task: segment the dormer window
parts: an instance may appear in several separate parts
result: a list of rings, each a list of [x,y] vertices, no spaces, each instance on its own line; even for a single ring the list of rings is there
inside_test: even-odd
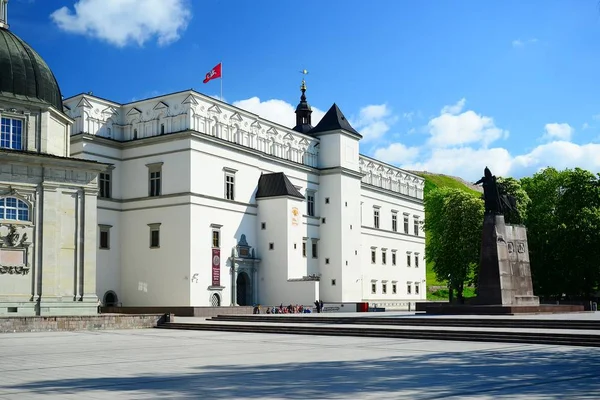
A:
[[[0,123],[0,148],[22,150],[23,122],[21,119],[7,118],[2,117]]]
[[[12,197],[7,197],[5,198],[0,198],[0,220],[28,221],[29,221],[29,206],[23,201],[19,199]]]

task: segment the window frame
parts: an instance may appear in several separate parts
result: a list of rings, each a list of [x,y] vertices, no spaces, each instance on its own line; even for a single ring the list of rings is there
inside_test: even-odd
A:
[[[378,207],[374,207],[373,214],[373,226],[375,229],[379,229],[380,227],[380,208]]]
[[[99,188],[98,197],[104,199],[112,199],[112,171],[108,171],[99,173],[98,178],[98,186]],[[103,176],[107,178],[103,180]]]
[[[305,258],[307,258],[307,238],[303,238],[302,247],[302,256]]]
[[[152,163],[146,165],[148,169],[148,197],[159,197],[163,194],[162,187],[162,170],[163,162],[156,163]]]
[[[98,226],[99,230],[98,241],[98,249],[103,250],[110,250],[111,246],[110,245],[110,236],[111,238],[110,230],[112,227],[112,225],[100,224]],[[102,239],[102,234],[105,233],[106,235],[106,246],[103,246]]]
[[[394,232],[398,232],[398,214],[396,211],[392,211],[392,231]]]
[[[312,239],[311,244],[311,254],[313,259],[317,259],[319,251],[318,250],[318,239]]]
[[[397,262],[397,254],[396,250],[392,250],[392,266],[396,266]]]
[[[0,202],[2,203],[0,206],[0,221],[7,221],[23,223],[32,222],[32,208],[30,204],[26,201],[16,196],[12,195],[8,195],[0,197]],[[14,210],[14,214],[15,218],[11,218],[7,217],[8,210]],[[24,211],[26,212],[26,218],[20,218],[20,214]],[[8,200],[14,200],[14,206],[7,204]]]
[[[408,213],[404,213],[403,216],[403,229],[405,234],[409,234],[409,215]]]
[[[231,201],[235,201],[236,195],[236,174],[237,170],[229,168],[224,168],[224,199]]]
[[[149,225],[148,223],[149,229],[149,246],[151,249],[155,249],[160,248],[160,229],[161,223],[150,223]],[[153,233],[157,232],[155,233],[157,233],[156,240],[157,238],[157,243],[153,245]]]
[[[210,243],[212,249],[220,249],[221,247],[222,240],[221,233],[221,229],[222,225],[215,224],[211,224],[210,226],[211,230]]]
[[[306,212],[307,210],[307,215],[313,217],[316,215],[315,203],[316,195],[316,191],[312,190],[307,190],[305,195],[307,204]]]
[[[25,139],[26,139],[25,131],[26,129],[26,119],[21,117],[10,115],[4,115],[0,117],[0,149],[19,150],[23,151],[26,147]],[[20,126],[17,128],[20,130],[16,135],[13,131],[14,128],[12,124],[18,122]],[[20,147],[14,147],[12,144],[15,137],[19,137],[16,141],[20,143]],[[8,126],[8,132],[4,132],[6,126]],[[4,141],[8,141],[8,145],[3,145]],[[5,121],[11,122],[7,125],[5,125]],[[9,139],[5,139],[5,135],[7,135]]]

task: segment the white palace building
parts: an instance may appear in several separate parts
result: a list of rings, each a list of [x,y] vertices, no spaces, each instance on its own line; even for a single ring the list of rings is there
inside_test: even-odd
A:
[[[310,304],[319,299],[327,303],[367,302],[389,307],[425,299],[425,239],[421,224],[424,218],[423,178],[358,153],[361,134],[354,130],[335,103],[316,126],[311,125],[311,109],[305,98],[305,83],[296,113],[297,125],[291,129],[192,90],[121,104],[85,93],[63,99],[55,78],[38,54],[8,30],[5,14],[0,31],[0,115],[2,123],[0,159],[0,314],[73,314],[91,312],[98,298],[106,305],[139,306],[224,306],[262,304]],[[7,0],[0,0],[4,13]]]

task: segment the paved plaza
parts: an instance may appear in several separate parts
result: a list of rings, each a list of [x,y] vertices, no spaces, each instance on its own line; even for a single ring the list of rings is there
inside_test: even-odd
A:
[[[137,399],[160,398],[217,399],[515,399],[600,399],[600,348],[592,348],[510,344],[339,337],[162,330],[145,330],[0,334],[0,399]]]

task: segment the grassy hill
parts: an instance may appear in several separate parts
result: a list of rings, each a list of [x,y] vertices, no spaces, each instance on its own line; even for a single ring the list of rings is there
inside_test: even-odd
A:
[[[430,191],[440,187],[448,187],[463,190],[475,194],[482,194],[482,188],[475,186],[461,178],[441,174],[437,174],[421,171],[410,171],[425,179],[425,195]],[[427,300],[448,300],[448,291],[444,282],[439,282],[436,278],[433,268],[433,262],[426,261],[426,277],[428,290],[427,295]],[[464,293],[466,298],[473,295],[467,287]]]

